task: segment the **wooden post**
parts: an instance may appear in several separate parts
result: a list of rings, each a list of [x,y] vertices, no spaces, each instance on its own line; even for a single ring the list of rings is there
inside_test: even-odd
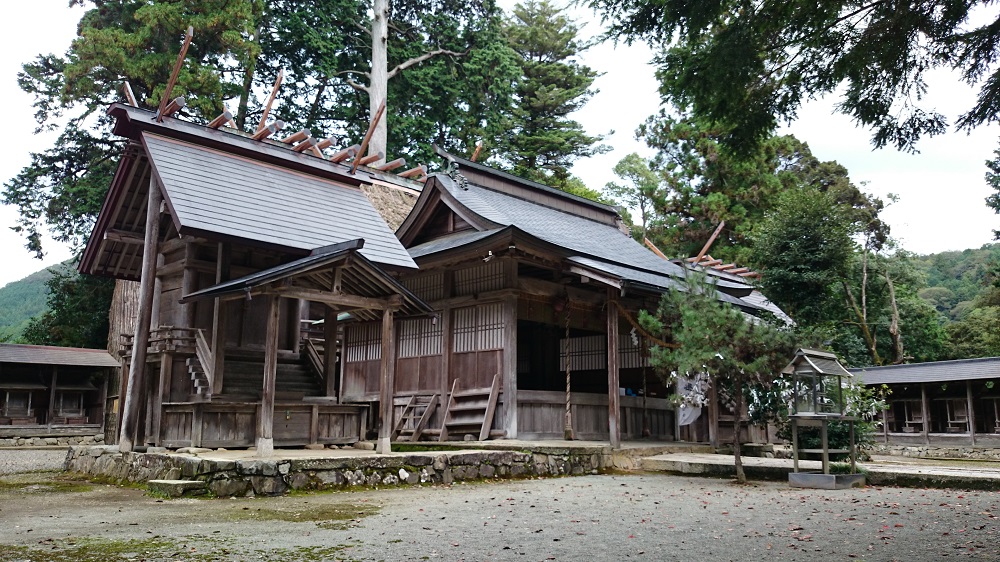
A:
[[[47,425],[51,426],[53,423],[53,419],[55,415],[56,387],[58,380],[58,367],[55,365],[52,366],[50,394],[49,403],[46,421]]]
[[[921,397],[922,419],[922,431],[924,442],[925,444],[929,444],[930,415],[929,401],[926,388],[926,383],[921,383]]]
[[[716,385],[713,381],[709,388],[709,402],[707,406],[707,417],[709,440],[711,446],[717,448],[719,445],[719,400]]]
[[[152,440],[155,445],[160,445],[162,432],[161,433],[163,402],[169,400],[173,359],[171,353],[163,353],[161,356],[158,391],[153,402],[152,414],[153,420]]]
[[[390,306],[383,311],[381,350],[380,423],[378,442],[376,453],[381,454],[387,454],[391,452],[390,438],[393,427],[393,407],[395,364],[395,354],[393,316],[393,310]]]
[[[798,435],[798,427],[796,418],[791,418],[790,422],[791,428],[793,463],[793,472],[798,473],[799,471],[799,458]]]
[[[213,316],[212,348],[213,374],[214,375],[212,393],[221,394],[223,390],[226,333],[227,329],[227,317],[226,310],[228,306],[226,302],[220,299],[214,299]],[[217,247],[216,274],[215,282],[218,284],[229,279],[230,275],[231,256],[229,243],[219,243]]]
[[[610,443],[613,449],[620,448],[621,443],[620,432],[619,381],[618,334],[618,305],[615,299],[614,289],[609,289],[607,304],[607,339],[608,381],[609,415],[609,423]]]
[[[336,381],[337,334],[337,311],[328,305],[325,306],[324,327],[324,377],[326,384],[326,396],[338,396],[338,391]]]
[[[976,446],[974,405],[972,385],[972,381],[967,379],[966,384],[967,414],[967,418],[970,437],[971,445]]]
[[[151,175],[149,184],[144,243],[140,285],[140,299],[127,386],[119,439],[119,451],[132,452],[138,426],[138,416],[141,400],[141,394],[145,377],[147,349],[150,329],[156,263],[158,251],[160,208],[162,196],[154,175]]]
[[[195,258],[195,245],[189,241],[185,246],[184,258],[185,264],[182,275],[181,295],[185,296],[196,291],[198,273],[190,266],[193,262]],[[196,305],[195,302],[181,303],[182,328],[195,328]]]
[[[509,439],[517,438],[518,425],[517,386],[517,297],[512,295],[504,298],[504,313],[505,321],[504,346],[502,354],[503,366],[502,384],[503,388],[504,414],[503,427],[506,432],[505,437]]]
[[[279,331],[280,297],[273,295],[268,295],[268,310],[266,334],[263,385],[261,407],[257,425],[256,452],[256,457],[270,457],[273,452],[273,426]]]
[[[829,451],[828,428],[828,423],[826,419],[822,419],[821,422],[821,437],[822,459],[822,466],[823,474],[829,474],[830,467],[829,466]]]
[[[892,405],[887,404],[887,408],[883,409],[881,413],[883,426],[883,430],[884,442],[887,443],[889,442],[888,432],[889,433],[888,421],[887,410]]]

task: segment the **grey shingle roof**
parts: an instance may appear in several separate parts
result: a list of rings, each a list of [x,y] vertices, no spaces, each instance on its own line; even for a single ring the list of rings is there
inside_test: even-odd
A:
[[[1000,357],[968,359],[886,366],[850,369],[852,373],[859,375],[862,381],[867,385],[930,382],[945,382],[982,379],[1000,378]]]
[[[361,191],[317,177],[219,151],[149,133],[143,133],[143,141],[153,166],[164,187],[166,198],[183,231],[209,233],[291,248],[308,250],[359,238],[365,238],[364,255],[376,263],[405,267],[416,267],[409,255]]]
[[[119,367],[118,361],[105,350],[47,346],[12,344],[0,344],[0,363],[22,363],[29,364],[104,367]]]
[[[502,231],[504,229],[490,229],[482,231],[466,231],[450,234],[413,247],[408,250],[411,257],[416,258],[459,247],[487,238]]]
[[[447,175],[439,174],[434,176],[455,199],[469,210],[497,226],[513,226],[541,240],[580,254],[579,258],[602,262],[607,269],[617,268],[637,271],[645,279],[627,278],[663,288],[670,286],[669,278],[681,278],[686,274],[683,268],[655,255],[614,226],[555,209],[511,195],[470,183],[460,186]],[[721,290],[735,294],[749,294],[752,286],[720,279],[718,283]]]

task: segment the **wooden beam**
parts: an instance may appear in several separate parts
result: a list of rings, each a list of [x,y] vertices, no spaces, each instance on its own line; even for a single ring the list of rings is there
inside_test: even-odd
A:
[[[218,129],[223,126],[229,123],[234,119],[231,113],[228,109],[225,109],[222,114],[221,114],[210,122],[207,126],[213,129]]]
[[[966,380],[966,387],[967,416],[971,445],[975,447],[976,443],[975,429],[974,402],[973,397],[972,382],[971,380]]]
[[[134,107],[138,107],[138,104],[129,82],[125,80],[123,87],[124,94],[128,103]]]
[[[326,396],[333,397],[338,395],[336,381],[336,362],[338,345],[337,344],[337,320],[338,312],[331,307],[325,305],[324,310],[324,357],[323,359],[324,377],[326,385]]]
[[[307,138],[295,145],[292,149],[295,152],[299,152],[299,153],[312,148],[315,147],[318,141],[311,137],[307,137]]]
[[[283,69],[280,69],[268,98],[265,104],[261,119],[256,132],[260,132],[265,127],[267,118],[268,118],[274,101],[283,79]]]
[[[665,260],[669,260],[669,258],[652,243],[648,238],[644,238],[643,241],[645,245],[653,251],[656,255]]]
[[[483,146],[483,142],[481,140],[476,142],[475,148],[470,160],[473,162],[476,162],[478,157],[479,156]]]
[[[141,392],[145,382],[147,349],[149,337],[155,282],[155,265],[157,260],[160,216],[159,210],[162,196],[154,175],[150,175],[147,204],[145,237],[140,282],[140,298],[133,342],[132,354],[119,437],[119,449],[124,452],[131,452],[137,436],[139,410],[142,399]]]
[[[338,163],[353,157],[360,151],[360,145],[353,145],[333,154],[329,159],[332,162]]]
[[[395,368],[395,348],[393,318],[393,310],[388,308],[383,311],[382,326],[380,377],[380,422],[378,442],[376,452],[380,454],[387,454],[391,452],[390,438],[393,427],[393,407]]]
[[[609,288],[607,294],[607,351],[608,373],[609,423],[609,438],[612,448],[617,449],[621,447],[620,422],[619,389],[620,384],[619,373],[618,338],[619,333],[618,326],[619,322],[615,289]]]
[[[286,124],[282,121],[278,120],[259,129],[251,138],[254,140],[261,141],[283,129]]]
[[[261,405],[256,434],[256,457],[261,458],[270,457],[273,453],[273,430],[275,391],[278,351],[280,303],[280,298],[276,296],[269,296],[268,301],[268,314],[266,324],[266,332],[263,385]]]
[[[141,233],[134,232],[117,229],[108,229],[104,235],[104,239],[108,241],[122,243],[126,244],[141,245],[145,243],[144,235]]]
[[[359,158],[355,159],[352,171],[356,169],[358,165],[363,165],[367,166],[369,164],[380,160],[384,158],[384,154],[380,152],[379,153],[373,154]]]
[[[58,383],[58,366],[52,365],[51,381],[48,411],[46,419],[46,424],[50,426],[53,424],[53,419],[55,415],[55,405],[57,393],[56,392],[56,387]]]
[[[163,109],[163,113],[161,114],[161,118],[165,116],[169,116],[175,113],[186,106],[186,101],[183,96],[179,96],[168,103],[166,107]]]
[[[363,155],[367,148],[376,127],[385,110],[386,104],[386,100],[382,100],[374,116],[364,137],[358,152],[359,155]],[[358,159],[355,159],[351,169],[351,174],[355,173],[359,164]]]
[[[734,268],[738,265],[734,263],[727,263],[729,264],[718,265],[713,268],[713,269],[721,271],[725,271]]]
[[[294,144],[302,141],[306,139],[311,137],[311,131],[308,129],[302,129],[298,131],[281,140],[281,142],[288,144]]]
[[[505,323],[504,328],[504,342],[507,342],[502,351],[502,382],[504,413],[501,425],[506,432],[506,438],[517,439],[518,426],[517,421],[518,414],[517,399],[518,392],[517,383],[517,365],[518,361],[517,336],[517,295],[512,295],[504,298],[503,311]],[[487,417],[485,424],[491,424],[491,417]]]
[[[288,298],[297,298],[330,305],[379,310],[387,308],[390,304],[389,299],[380,299],[333,292],[295,287],[272,287],[264,289],[261,293],[278,295]]]
[[[213,304],[213,320],[211,349],[212,359],[213,385],[212,394],[221,394],[223,390],[224,380],[225,346],[228,316],[227,311],[228,306],[223,300],[216,298]],[[217,250],[215,274],[215,285],[231,279],[231,247],[229,242],[217,243]]]
[[[193,37],[193,27],[189,26],[187,30],[185,38],[164,92],[161,98],[156,117],[156,122],[161,122],[173,88],[176,83],[180,70]]]
[[[407,170],[398,174],[400,177],[409,178],[427,174],[426,166],[422,164],[415,167]]]
[[[922,426],[922,435],[925,444],[929,444],[930,420],[930,415],[929,400],[926,387],[926,383],[921,383],[920,387],[921,389]]]
[[[406,165],[406,161],[405,158],[399,158],[381,165],[375,168],[381,171],[390,171],[395,169]]]
[[[722,230],[725,225],[725,221],[721,221],[718,226],[704,246],[695,258],[693,262],[698,263],[705,254],[707,253],[719,234],[720,234]]]
[[[330,137],[319,140],[316,146],[320,150],[328,148],[333,145],[333,141]]]

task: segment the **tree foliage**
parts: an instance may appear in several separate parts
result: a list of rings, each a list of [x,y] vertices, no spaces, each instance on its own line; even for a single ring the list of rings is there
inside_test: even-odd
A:
[[[662,51],[657,60],[662,97],[680,107],[690,107],[695,114],[726,128],[725,144],[744,150],[767,138],[781,120],[792,120],[804,100],[835,92],[841,97],[838,109],[872,131],[874,146],[894,145],[901,149],[912,149],[919,137],[945,132],[947,118],[921,101],[927,90],[926,73],[938,68],[957,68],[967,83],[980,86],[978,101],[958,119],[957,126],[969,128],[996,121],[1000,104],[1000,74],[996,54],[1000,38],[1000,27],[992,12],[983,24],[972,23],[972,11],[990,4],[982,0],[900,2],[827,0],[816,2],[789,2],[785,0],[696,2],[678,0],[591,0],[588,4],[604,16],[611,36],[628,41],[645,40]]]
[[[108,340],[109,320],[108,314],[114,289],[114,279],[79,274],[75,271],[53,271],[52,278],[46,282],[49,292],[47,302],[48,310],[30,321],[20,338],[22,342],[31,344],[106,349]]]
[[[589,135],[569,115],[583,106],[595,92],[592,88],[597,72],[579,62],[577,57],[591,45],[578,38],[579,26],[548,0],[530,0],[514,7],[512,15],[505,23],[504,29],[509,45],[519,57],[520,75],[514,86],[515,103],[506,140],[499,147],[513,174],[556,187],[563,187],[570,177],[569,170],[575,160],[609,150],[599,143],[602,137]]]
[[[642,310],[640,321],[647,330],[661,339],[676,344],[676,348],[652,347],[649,359],[668,387],[674,384],[678,376],[688,376],[705,373],[732,411],[740,413],[754,396],[771,393],[781,370],[791,358],[797,344],[794,332],[757,319],[749,318],[739,310],[718,300],[714,287],[692,274],[684,291],[673,289],[664,294],[654,315]],[[735,416],[734,446],[738,481],[745,481],[740,454],[740,416]]]

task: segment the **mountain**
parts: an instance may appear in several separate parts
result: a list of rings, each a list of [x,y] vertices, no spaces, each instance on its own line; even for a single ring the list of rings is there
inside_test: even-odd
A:
[[[47,308],[47,288],[46,283],[52,276],[50,269],[61,268],[68,270],[72,267],[67,262],[34,273],[20,280],[9,283],[0,289],[0,341],[16,341],[31,318],[44,312]]]
[[[966,317],[982,300],[991,289],[990,283],[991,277],[997,275],[997,269],[1000,264],[1000,242],[985,245],[978,249],[945,252],[914,257],[915,266],[926,276],[927,287],[919,291],[919,296],[931,303],[948,321],[958,321]]]

